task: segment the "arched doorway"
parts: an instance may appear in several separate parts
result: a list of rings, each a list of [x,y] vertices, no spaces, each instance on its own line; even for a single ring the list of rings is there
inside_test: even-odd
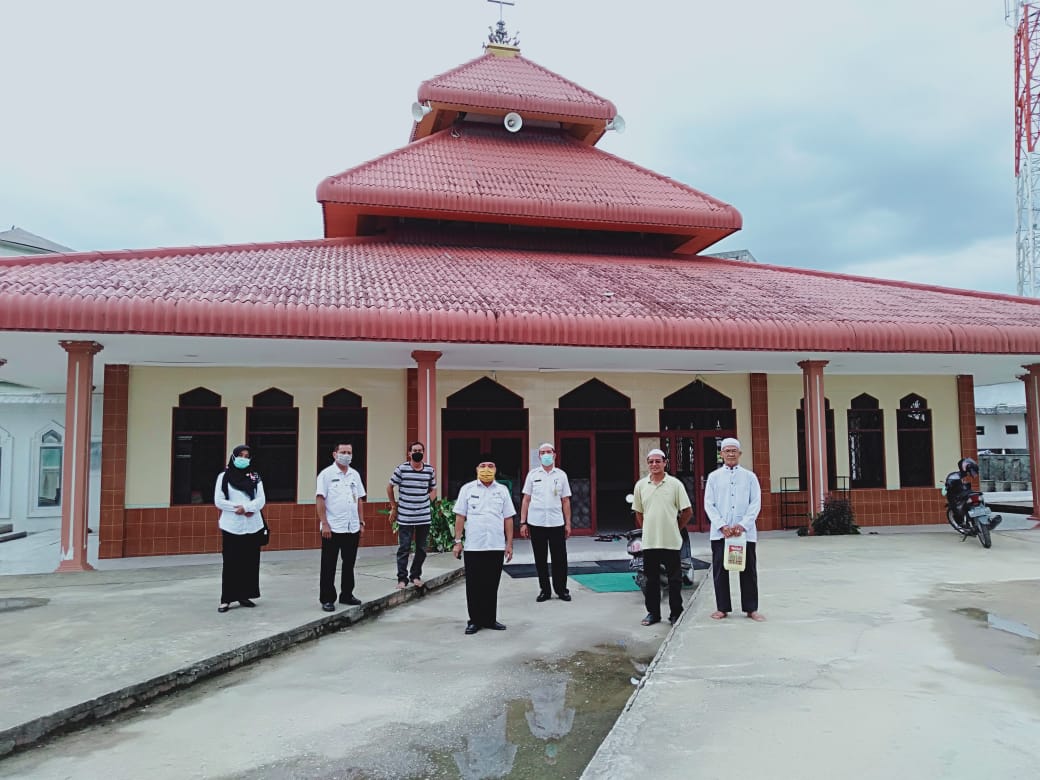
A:
[[[630,509],[625,500],[634,483],[634,438],[635,416],[629,397],[597,379],[592,379],[559,398],[558,407],[554,412],[560,465],[567,473],[571,487],[572,533],[589,534],[611,530],[627,530],[633,526]]]
[[[639,464],[645,463],[646,453],[654,447],[660,447],[667,454],[669,473],[684,483],[693,507],[691,530],[707,531],[710,524],[704,512],[702,496],[707,476],[721,464],[720,447],[723,438],[736,435],[736,415],[731,399],[701,380],[696,380],[663,399],[662,407],[659,411],[660,430],[655,433],[640,433],[639,438]]]
[[[442,439],[443,445],[441,466],[447,498],[456,498],[462,485],[476,478],[475,468],[482,452],[490,452],[495,459],[497,470],[497,479],[509,488],[518,510],[522,493],[523,481],[527,471],[528,410],[524,406],[524,398],[485,376],[447,397],[446,407],[442,411]]]

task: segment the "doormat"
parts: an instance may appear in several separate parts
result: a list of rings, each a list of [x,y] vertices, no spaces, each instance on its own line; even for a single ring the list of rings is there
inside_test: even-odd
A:
[[[568,576],[587,574],[620,573],[629,572],[630,558],[592,561],[569,561],[568,570]],[[504,566],[505,573],[514,578],[530,578],[538,576],[534,563],[525,564],[508,564]],[[692,567],[696,570],[710,569],[710,563],[694,558]]]
[[[628,572],[623,573],[617,572],[606,572],[602,573],[572,575],[571,579],[576,581],[585,587],[597,593],[618,592],[638,591],[639,587],[635,583],[633,574]]]
[[[617,572],[628,572],[630,559],[590,561],[568,561],[568,576]],[[509,564],[504,566],[505,573],[514,578],[529,578],[537,576],[535,564],[531,563]]]

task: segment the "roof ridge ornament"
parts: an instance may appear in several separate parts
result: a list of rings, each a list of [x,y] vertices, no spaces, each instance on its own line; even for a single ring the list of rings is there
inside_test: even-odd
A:
[[[515,0],[487,0],[487,2],[498,4],[500,9],[500,17],[494,28],[489,26],[488,44],[484,44],[486,49],[489,44],[495,46],[502,46],[519,47],[519,33],[512,36],[509,35],[504,20],[504,6],[515,6]]]

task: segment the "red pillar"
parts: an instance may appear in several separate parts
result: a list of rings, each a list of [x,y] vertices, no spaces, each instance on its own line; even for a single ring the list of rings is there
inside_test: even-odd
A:
[[[803,393],[805,401],[805,441],[807,484],[807,497],[810,519],[814,517],[822,510],[827,493],[828,482],[826,448],[826,427],[825,398],[823,370],[829,361],[809,360],[797,363],[803,373]]]
[[[60,346],[68,353],[65,430],[61,495],[61,512],[62,522],[60,543],[61,561],[57,572],[93,570],[87,560],[87,525],[89,504],[88,495],[91,421],[93,381],[93,357],[104,348],[95,341],[59,341]]]
[[[974,380],[972,375],[957,375],[958,412],[960,435],[960,452],[956,459],[969,457],[977,461],[978,457],[976,426],[976,417],[974,395]]]
[[[753,450],[752,469],[758,478],[762,492],[762,508],[759,516],[758,529],[769,530],[777,527],[776,522],[775,506],[771,489],[771,468],[769,440],[768,389],[768,376],[763,373],[751,373],[749,377],[750,383],[751,425],[751,442]]]
[[[1018,377],[1025,383],[1027,440],[1030,458],[1030,473],[1033,509],[1029,519],[1035,522],[1040,522],[1040,364],[1032,364],[1024,366],[1028,373]]]
[[[417,438],[424,443],[427,455],[427,462],[436,463],[439,458],[438,443],[436,376],[436,362],[442,356],[442,352],[417,350],[410,354],[417,363],[417,409],[418,415]]]

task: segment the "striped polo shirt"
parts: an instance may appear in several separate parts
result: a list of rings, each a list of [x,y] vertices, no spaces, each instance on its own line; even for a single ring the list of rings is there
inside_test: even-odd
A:
[[[389,482],[398,488],[398,501],[397,522],[401,525],[422,525],[431,523],[431,504],[428,493],[436,488],[436,478],[434,468],[425,462],[421,470],[414,469],[409,461],[397,466]]]

